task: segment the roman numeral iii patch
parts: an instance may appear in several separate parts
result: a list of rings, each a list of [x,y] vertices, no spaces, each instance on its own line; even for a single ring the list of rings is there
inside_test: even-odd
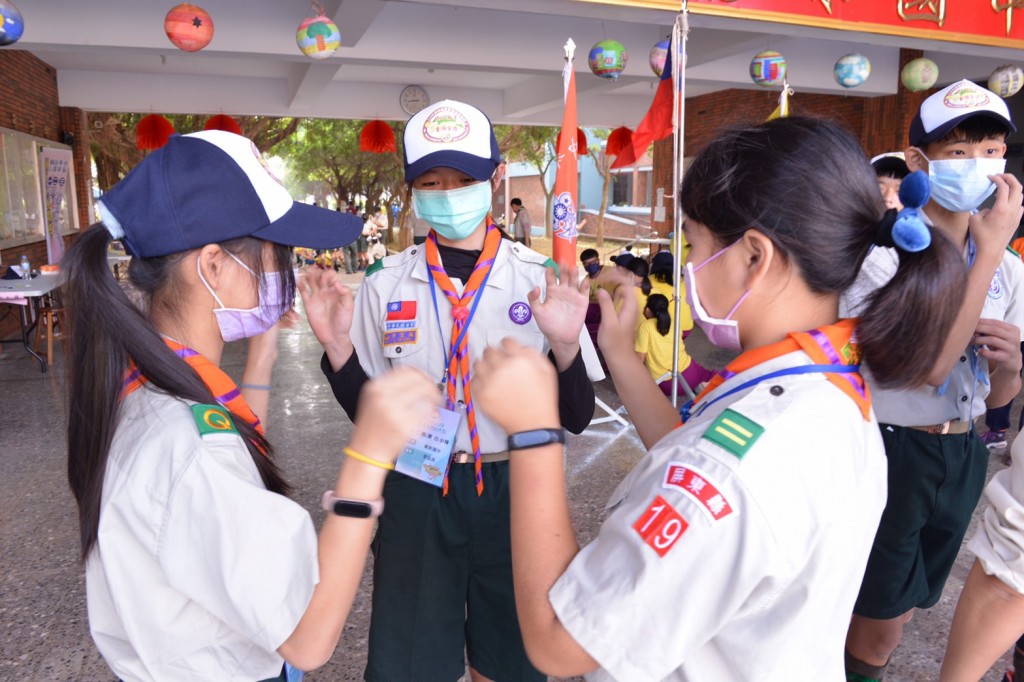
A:
[[[764,428],[748,418],[728,408],[712,423],[702,437],[718,445],[737,457],[741,459],[764,432]]]

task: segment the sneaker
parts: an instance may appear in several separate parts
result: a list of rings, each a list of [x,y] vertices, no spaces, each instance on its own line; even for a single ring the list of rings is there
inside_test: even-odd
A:
[[[990,451],[1006,449],[1007,445],[1006,435],[1005,431],[1000,431],[990,430],[980,436],[982,441]]]

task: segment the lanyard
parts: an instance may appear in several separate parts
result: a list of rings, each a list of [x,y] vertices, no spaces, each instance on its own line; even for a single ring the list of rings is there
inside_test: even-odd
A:
[[[467,333],[482,296],[483,291],[489,278],[490,270],[487,271],[479,288],[476,293],[464,326],[459,336],[450,347],[457,350]],[[435,315],[442,341],[445,337],[444,328],[441,322],[436,294],[436,284],[433,274],[428,267],[428,272],[430,279],[430,289]],[[450,354],[442,342],[442,350],[445,360],[444,373],[438,386],[444,386],[449,378]],[[453,407],[450,403],[449,410]]]
[[[764,381],[784,376],[792,375],[818,373],[823,374],[847,374],[859,372],[860,365],[822,364],[814,364],[781,369],[749,380],[713,399],[703,403],[695,409],[692,400],[683,405],[680,410],[680,415],[684,424],[692,416],[699,416],[710,406],[734,394],[752,387]]]

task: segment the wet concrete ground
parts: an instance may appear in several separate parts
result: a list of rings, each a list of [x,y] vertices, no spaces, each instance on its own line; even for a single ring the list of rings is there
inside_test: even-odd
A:
[[[106,682],[115,679],[95,649],[88,631],[83,572],[79,562],[76,508],[65,478],[63,358],[59,355],[49,373],[40,373],[38,364],[18,346],[8,345],[0,356],[0,606],[0,680]],[[319,347],[307,326],[283,334],[268,429],[299,502],[320,522],[319,497],[334,479],[351,426],[319,371]],[[567,461],[572,512],[581,543],[586,543],[598,530],[604,504],[612,489],[642,455],[642,446],[632,429],[613,422],[597,425],[569,440]],[[955,603],[973,558],[962,552],[938,606],[920,614],[908,625],[904,643],[894,656],[888,679],[898,682],[936,680]],[[365,658],[370,579],[367,573],[336,653],[327,665],[306,677],[311,681],[360,680]],[[711,367],[721,366],[726,360],[696,332],[687,343],[692,355]],[[224,369],[237,379],[242,369],[243,345],[233,343],[224,356]],[[597,384],[597,395],[613,408],[620,405],[609,380]],[[1008,655],[983,679],[994,682],[1009,664]],[[1000,455],[990,457],[990,475],[1003,466]],[[355,286],[360,276],[345,277]]]

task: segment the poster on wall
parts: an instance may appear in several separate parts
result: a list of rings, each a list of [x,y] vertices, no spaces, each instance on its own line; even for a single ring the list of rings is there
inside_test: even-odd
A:
[[[69,168],[72,162],[72,154],[70,150],[47,147],[40,147],[40,159],[45,200],[46,220],[46,236],[48,263],[53,264],[59,263],[64,253],[64,244],[60,226],[61,207],[67,195]]]

